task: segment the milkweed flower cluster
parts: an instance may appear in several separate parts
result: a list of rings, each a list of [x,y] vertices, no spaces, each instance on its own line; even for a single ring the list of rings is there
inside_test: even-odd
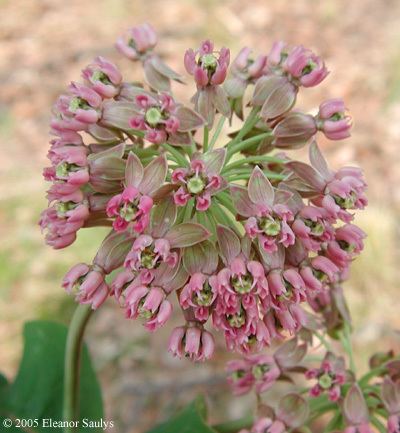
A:
[[[315,116],[295,108],[298,91],[319,85],[329,75],[323,59],[307,48],[275,42],[271,50],[254,57],[249,47],[243,47],[231,63],[230,50],[207,40],[185,52],[182,61],[195,90],[190,102],[177,101],[171,87],[184,79],[164,62],[156,51],[157,37],[153,28],[147,24],[133,28],[115,44],[121,54],[144,69],[144,84],[124,80],[116,64],[100,56],[82,70],[83,82],[73,82],[54,104],[49,154],[50,166],[44,169],[44,178],[51,183],[47,196],[49,203],[39,222],[49,245],[57,249],[72,245],[79,229],[100,226],[111,227],[92,263],[75,265],[64,277],[63,287],[79,301],[97,309],[110,297],[123,309],[127,318],[140,320],[149,332],[167,325],[176,304],[182,312],[182,324],[171,331],[167,349],[175,356],[203,362],[213,356],[217,332],[223,336],[228,349],[245,356],[228,364],[229,380],[236,394],[265,392],[276,382],[298,371],[314,382],[309,392],[313,398],[328,398],[333,402],[358,398],[361,392],[346,370],[343,360],[329,352],[318,368],[305,368],[301,363],[311,342],[300,339],[322,331],[343,332],[350,320],[341,285],[348,276],[351,263],[363,249],[364,232],[354,223],[354,212],[367,206],[366,183],[359,167],[330,168],[316,141],[320,132],[333,141],[349,137],[352,122],[343,100],[335,98],[322,102]],[[289,393],[268,416],[257,419],[250,432],[281,432],[299,427],[309,415],[305,397]],[[346,414],[347,431],[360,431],[369,419]],[[292,160],[285,151],[308,146],[309,163]],[[393,433],[399,416],[398,406],[386,401]],[[243,121],[241,127],[222,137],[234,115]],[[293,337],[269,355],[261,350],[289,337]],[[347,390],[351,382],[355,391]]]

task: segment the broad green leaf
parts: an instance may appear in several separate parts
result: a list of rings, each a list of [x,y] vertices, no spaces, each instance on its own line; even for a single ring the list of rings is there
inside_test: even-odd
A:
[[[264,205],[267,204],[272,206],[274,201],[274,190],[270,182],[258,166],[254,168],[254,169],[249,180],[248,189],[248,193],[250,198],[253,203]]]
[[[191,403],[180,412],[169,420],[147,432],[148,433],[216,433],[216,430],[207,425],[205,421],[206,412],[205,407],[205,403],[203,397],[199,396]]]
[[[170,242],[172,248],[177,248],[188,247],[194,245],[203,241],[207,239],[210,235],[209,231],[200,224],[192,223],[183,223],[173,227],[164,237]]]
[[[15,381],[8,387],[5,407],[1,410],[3,417],[31,419],[39,419],[39,427],[31,429],[31,431],[43,433],[49,432],[49,428],[43,427],[41,420],[48,418],[61,421],[62,417],[63,385],[65,345],[67,334],[67,328],[63,325],[54,322],[42,321],[33,321],[25,324],[24,331],[24,350],[22,360]],[[80,418],[99,421],[103,416],[101,392],[85,345],[82,352],[81,368],[80,405]],[[101,428],[86,428],[82,426],[76,429],[77,433],[84,432],[101,432]],[[4,389],[0,386],[0,392]]]
[[[133,152],[129,152],[125,170],[125,180],[126,186],[131,186],[138,187],[143,178],[144,173],[144,169],[142,164],[140,160]]]

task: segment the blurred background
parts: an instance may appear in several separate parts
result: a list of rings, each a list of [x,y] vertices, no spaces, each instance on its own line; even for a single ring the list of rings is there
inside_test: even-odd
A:
[[[41,176],[42,168],[47,164],[48,134],[51,105],[69,82],[80,78],[80,70],[97,55],[108,57],[120,66],[126,79],[140,78],[140,69],[118,55],[113,48],[114,40],[130,26],[148,21],[158,30],[160,39],[158,50],[175,69],[183,73],[182,55],[187,47],[197,47],[205,37],[230,47],[234,56],[244,44],[254,48],[256,53],[267,53],[273,41],[278,39],[312,48],[325,59],[331,74],[319,87],[302,91],[297,107],[307,110],[315,109],[322,100],[331,97],[343,97],[355,120],[352,138],[342,142],[319,141],[332,166],[355,164],[363,167],[369,186],[369,208],[358,215],[356,221],[368,234],[365,251],[354,264],[351,278],[345,289],[354,320],[354,344],[359,368],[364,371],[372,351],[399,348],[400,311],[399,290],[400,140],[400,2],[396,0],[268,0],[189,0],[185,1],[159,0],[0,0],[0,364],[2,372],[10,379],[16,374],[22,348],[22,326],[24,321],[39,318],[68,322],[74,308],[73,301],[60,289],[60,279],[75,262],[91,260],[104,233],[98,229],[82,231],[76,243],[64,251],[54,251],[45,246],[37,224],[41,210],[46,207],[45,196],[46,186]],[[162,419],[174,408],[189,401],[198,391],[206,391],[212,404],[211,417],[216,423],[224,417],[238,418],[252,402],[252,398],[228,398],[223,369],[224,361],[231,356],[224,353],[222,341],[218,355],[212,363],[193,366],[189,362],[173,360],[166,352],[166,339],[172,325],[155,335],[146,334],[139,323],[126,321],[121,311],[110,300],[92,319],[86,337],[103,387],[107,418],[115,421],[119,432],[140,432]],[[190,93],[186,87],[177,92],[186,99]]]

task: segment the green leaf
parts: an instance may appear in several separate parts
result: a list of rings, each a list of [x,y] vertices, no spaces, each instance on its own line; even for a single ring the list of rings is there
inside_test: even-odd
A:
[[[205,423],[206,412],[206,408],[203,396],[199,396],[191,403],[175,416],[171,418],[171,419],[147,432],[148,433],[214,433],[217,432]]]
[[[21,363],[15,381],[9,387],[7,391],[7,400],[5,406],[2,410],[4,417],[30,419],[38,419],[40,424],[31,431],[47,433],[50,428],[43,426],[42,420],[48,418],[57,421],[62,421],[63,382],[65,345],[67,334],[67,328],[63,325],[54,322],[42,321],[33,321],[25,324],[24,331],[24,351]],[[85,419],[97,421],[103,419],[103,413],[101,392],[89,356],[87,349],[84,345],[81,362],[80,415],[81,420]],[[84,427],[80,421],[80,427],[75,430],[78,432],[101,432],[102,428],[94,428]],[[3,389],[0,384],[0,396]]]
[[[200,224],[192,223],[182,223],[171,228],[165,237],[170,243],[172,248],[179,248],[191,246],[201,242],[207,239],[210,235],[209,231],[204,227]]]
[[[3,376],[0,372],[0,408],[3,407],[6,397],[9,386],[8,382],[5,376]],[[1,408],[0,410],[1,412]]]

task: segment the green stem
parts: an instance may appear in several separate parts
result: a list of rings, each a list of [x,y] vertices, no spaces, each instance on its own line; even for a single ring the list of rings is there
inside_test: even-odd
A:
[[[387,368],[383,366],[384,367],[378,367],[374,369],[371,370],[363,376],[362,377],[359,381],[360,386],[363,387],[373,378],[377,376],[381,375],[387,371]]]
[[[233,144],[239,142],[255,125],[258,121],[259,120],[258,113],[260,109],[259,107],[253,107],[253,108],[250,113],[238,134],[233,139],[229,144],[228,142],[228,147]]]
[[[231,163],[223,168],[222,173],[223,174],[242,166],[242,165],[252,163],[268,162],[279,163],[285,163],[282,159],[271,156],[251,156],[253,157],[242,158],[239,160]]]
[[[228,147],[227,157],[226,158],[226,162],[228,162],[233,155],[234,154],[243,150],[250,146],[259,142],[263,139],[267,137],[271,136],[272,132],[264,132],[266,133],[259,134],[253,137],[251,137],[247,139],[232,145],[231,147]]]
[[[251,171],[244,171],[238,170],[238,174],[232,174],[228,176],[224,176],[228,182],[230,182],[238,180],[245,180],[249,179],[252,173],[252,169]],[[272,179],[283,180],[288,177],[287,176],[282,174],[272,172],[265,170],[263,170],[263,172],[268,179]]]
[[[381,423],[379,419],[374,416],[372,416],[371,419],[372,424],[377,428],[380,433],[386,433],[387,431],[385,426]]]
[[[220,116],[222,117],[220,118],[215,131],[210,141],[209,146],[209,150],[212,150],[221,132],[226,119],[224,116]]]
[[[177,162],[185,167],[187,167],[189,164],[188,160],[176,149],[170,145],[166,143],[162,144],[162,146],[173,155]]]
[[[349,325],[345,324],[343,331],[339,333],[341,343],[349,358],[350,366],[351,371],[355,374],[356,371],[354,359],[351,342]]]
[[[317,331],[314,331],[313,333],[316,337],[328,351],[332,351],[330,343],[326,340],[324,336],[319,334]]]
[[[191,220],[194,207],[195,203],[195,199],[193,198],[191,198],[187,203],[185,207],[185,210],[183,216],[183,222],[185,222]]]
[[[233,228],[236,232],[236,228],[237,222],[230,217],[220,205],[216,199],[210,208],[209,208],[214,217],[217,221],[218,222],[228,227],[229,227]]]
[[[65,359],[64,384],[63,417],[64,421],[77,421],[79,414],[79,396],[80,374],[80,363],[84,331],[90,317],[93,311],[89,305],[80,305],[76,308],[69,327],[66,345]],[[65,433],[70,433],[74,431],[73,427],[65,427]]]
[[[206,153],[208,151],[209,137],[209,129],[206,125],[204,128],[203,145],[203,153]]]
[[[236,215],[236,211],[232,202],[232,200],[229,194],[224,192],[221,192],[216,195],[216,196],[223,206],[227,208],[233,215]]]

